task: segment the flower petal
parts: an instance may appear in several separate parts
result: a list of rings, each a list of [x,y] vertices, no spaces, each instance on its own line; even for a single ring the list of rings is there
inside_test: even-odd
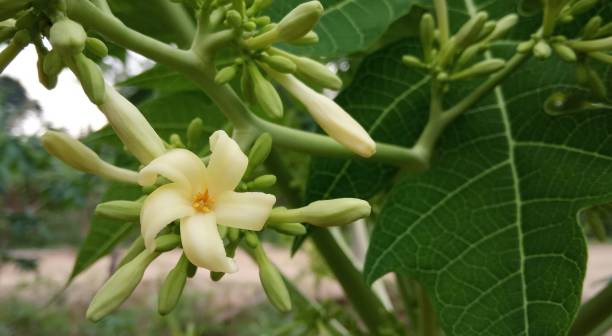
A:
[[[246,170],[248,163],[248,158],[241,150],[238,144],[223,131],[217,131],[210,136],[210,145],[212,153],[208,167],[208,185],[209,191],[212,197],[216,197],[226,191],[234,190],[240,182]]]
[[[177,183],[191,194],[203,191],[206,181],[206,167],[200,158],[191,151],[183,149],[174,149],[156,158],[141,170],[139,174],[139,183],[144,186],[148,186],[155,183],[158,174],[172,181]]]
[[[232,258],[227,257],[223,242],[219,234],[214,213],[199,213],[181,220],[181,239],[184,252],[188,259],[196,266],[205,268],[211,271],[218,272],[233,273],[237,271],[237,266]]]
[[[171,183],[162,186],[157,189],[147,197],[141,209],[140,215],[141,231],[146,247],[151,251],[155,249],[155,238],[160,231],[171,222],[177,219],[192,215],[196,212],[192,206],[189,197],[181,186],[175,183]]]
[[[214,210],[218,223],[222,225],[242,229],[257,231],[261,230],[266,222],[276,201],[275,196],[269,194],[258,192],[249,192],[239,193],[232,191],[226,191],[215,200]]]

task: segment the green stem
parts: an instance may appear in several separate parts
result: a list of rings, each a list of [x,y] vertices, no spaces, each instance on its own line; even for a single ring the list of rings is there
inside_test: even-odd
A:
[[[178,40],[176,41],[179,46],[183,48],[188,48],[191,44],[194,37],[196,29],[194,21],[190,15],[181,4],[166,0],[154,0],[152,6],[155,6],[156,10],[159,14],[158,16],[164,19],[163,21],[167,23],[170,28],[173,29]]]
[[[419,320],[418,327],[420,336],[436,336],[440,335],[436,315],[430,300],[425,290],[420,284],[416,283],[416,293],[419,310]]]
[[[392,333],[398,333],[395,325],[393,325],[385,308],[365,282],[363,276],[354,266],[350,259],[344,254],[331,234],[327,229],[313,227],[311,231],[311,236],[318,251],[325,260],[343,289],[347,297],[371,333],[375,335]]]
[[[610,317],[612,316],[612,282],[607,287],[602,290],[598,294],[582,305],[573,324],[569,335],[576,336],[587,335]]]
[[[397,273],[395,273],[396,280],[398,291],[400,295],[405,312],[409,319],[408,324],[409,329],[412,334],[417,334],[418,314],[418,303],[415,296],[414,283],[415,281],[404,275]]]

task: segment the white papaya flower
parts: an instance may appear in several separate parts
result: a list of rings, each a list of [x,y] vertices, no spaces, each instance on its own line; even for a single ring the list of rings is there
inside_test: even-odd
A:
[[[265,68],[271,77],[284,87],[289,93],[302,102],[317,124],[331,137],[355,153],[366,158],[371,157],[376,151],[376,144],[365,129],[343,109],[331,99],[313,90],[298,79],[292,75],[280,73],[268,68]]]
[[[275,196],[259,192],[245,192],[239,193],[234,191],[240,182],[247,168],[248,159],[236,142],[223,131],[217,131],[210,137],[211,157],[207,167],[196,154],[184,149],[177,149],[169,151],[153,160],[139,172],[139,183],[144,186],[154,185],[159,174],[172,182],[158,188],[146,198],[140,213],[141,232],[147,249],[151,251],[155,249],[155,237],[163,228],[176,219],[180,219],[181,240],[185,255],[195,265],[212,271],[230,273],[237,271],[237,266],[232,258],[227,257],[217,224],[235,228],[255,231],[262,230],[276,201]]]

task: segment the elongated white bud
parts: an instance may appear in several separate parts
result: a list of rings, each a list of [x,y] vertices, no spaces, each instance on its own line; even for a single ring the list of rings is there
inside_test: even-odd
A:
[[[114,166],[102,160],[95,152],[67,134],[54,131],[48,131],[41,138],[42,144],[49,153],[73,168],[78,170],[121,182],[133,183],[136,184],[138,179],[137,172]]]
[[[279,38],[283,41],[291,41],[300,38],[305,35],[315,27],[323,13],[323,7],[321,3],[315,0],[316,1],[311,1],[301,4],[295,8],[282,19],[278,24],[277,28],[279,32]]]
[[[277,208],[273,209],[266,225],[275,226],[279,224],[295,222],[306,223],[322,227],[341,226],[369,216],[371,212],[371,207],[368,202],[360,199],[350,198],[343,198],[338,199],[315,201],[304,207],[295,209]]]
[[[363,157],[371,157],[376,151],[376,144],[365,129],[337,104],[329,98],[315,91],[291,75],[282,74],[270,69],[267,69],[271,77],[284,87],[289,93],[302,102],[313,118],[326,133],[338,142],[357,154]]]
[[[115,132],[126,147],[141,163],[146,164],[165,152],[165,147],[162,140],[139,110],[130,102],[120,94],[110,85],[106,85],[104,103],[99,105],[99,109],[104,113]]]

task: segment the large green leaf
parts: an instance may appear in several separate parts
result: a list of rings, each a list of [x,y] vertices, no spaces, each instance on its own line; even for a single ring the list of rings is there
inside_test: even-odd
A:
[[[386,30],[395,20],[408,12],[413,1],[406,0],[320,0],[325,9],[324,15],[315,29],[320,38],[319,43],[311,46],[295,47],[289,47],[303,55],[326,57],[336,57],[364,50],[371,46]],[[276,21],[280,19],[300,3],[307,2],[307,0],[275,0],[269,11],[270,16]]]
[[[93,216],[89,233],[80,247],[75,263],[68,281],[69,282],[99,259],[110,253],[115,246],[131,231],[137,226],[133,223],[126,223],[97,216]],[[122,184],[111,184],[103,197],[103,201],[107,201],[119,199],[124,200],[133,200],[138,198],[143,193],[140,187]]]

